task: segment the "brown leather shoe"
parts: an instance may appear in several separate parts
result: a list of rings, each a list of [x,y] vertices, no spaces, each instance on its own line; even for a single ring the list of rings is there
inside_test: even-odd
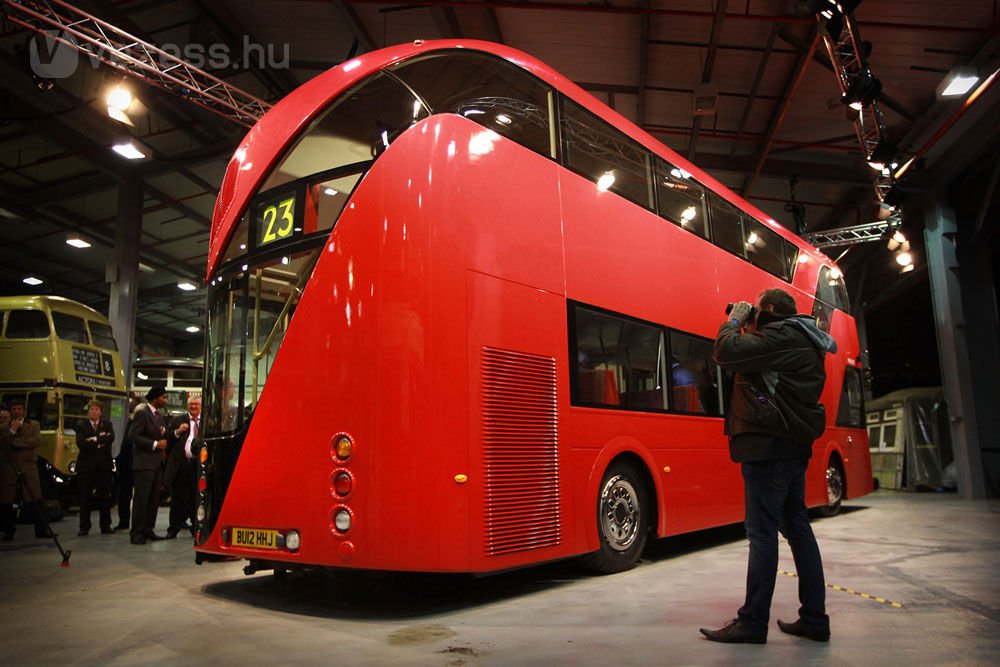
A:
[[[767,633],[751,632],[738,618],[732,620],[718,630],[712,630],[704,628],[700,628],[700,632],[710,640],[725,643],[741,643],[764,644],[767,642]]]
[[[777,623],[781,631],[792,635],[804,637],[819,642],[828,642],[830,638],[830,632],[828,628],[823,628],[807,624],[801,618],[793,623],[788,623],[778,620]]]

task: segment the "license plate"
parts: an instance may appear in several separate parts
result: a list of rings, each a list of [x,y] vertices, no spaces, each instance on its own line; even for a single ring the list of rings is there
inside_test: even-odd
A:
[[[234,527],[231,532],[232,538],[232,546],[241,547],[248,547],[258,549],[278,549],[278,541],[279,533],[274,530],[249,528]]]

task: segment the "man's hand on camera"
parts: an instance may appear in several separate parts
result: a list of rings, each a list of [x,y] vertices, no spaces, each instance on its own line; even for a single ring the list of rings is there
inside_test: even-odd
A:
[[[728,316],[730,321],[735,321],[738,326],[743,327],[750,314],[752,306],[749,302],[741,301],[734,305]]]

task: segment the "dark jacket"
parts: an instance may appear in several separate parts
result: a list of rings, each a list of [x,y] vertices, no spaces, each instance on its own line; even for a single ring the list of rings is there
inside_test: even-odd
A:
[[[76,442],[79,452],[77,460],[77,469],[112,470],[112,458],[111,451],[114,438],[114,431],[111,421],[100,419],[96,430],[89,419],[80,419],[75,426]]]
[[[825,408],[819,401],[825,382],[824,354],[836,352],[837,346],[833,338],[816,327],[814,319],[806,315],[771,316],[776,319],[752,333],[741,333],[738,325],[728,322],[721,326],[716,338],[714,356],[717,363],[727,371],[734,374],[725,426],[730,439],[731,458],[737,462],[810,457],[812,444],[825,430]]]
[[[133,445],[133,470],[154,470],[160,467],[164,460],[164,452],[155,448],[157,441],[166,438],[166,427],[164,417],[147,402],[136,408],[127,436]]]

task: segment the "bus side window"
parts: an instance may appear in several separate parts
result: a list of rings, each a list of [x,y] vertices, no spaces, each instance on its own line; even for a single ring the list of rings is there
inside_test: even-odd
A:
[[[836,424],[840,426],[862,428],[863,424],[863,401],[862,382],[859,369],[851,366],[846,366],[839,403]]]
[[[87,405],[93,397],[88,395],[70,394],[65,394],[63,400],[63,429],[68,431],[74,429],[77,422],[87,417]]]
[[[664,339],[662,328],[635,320],[589,309],[581,306],[571,306],[572,340],[575,365],[571,374],[571,396],[573,404],[611,406],[634,410],[662,410],[666,409],[664,373]]]
[[[693,180],[690,174],[666,162],[659,157],[655,157],[656,188],[658,212],[661,217],[674,223],[686,230],[694,233],[704,238],[708,237],[705,190],[702,185]]]
[[[647,209],[653,210],[652,182],[650,176],[649,152],[579,105],[563,97],[561,121],[563,135],[565,166],[595,183],[600,191],[610,191]]]
[[[6,338],[11,339],[48,339],[51,334],[48,319],[45,312],[36,310],[14,310],[9,313],[6,331]]]
[[[799,255],[800,251],[798,247],[786,239],[781,239],[785,249],[785,281],[792,282],[796,269],[799,264]]]
[[[709,193],[709,203],[711,211],[711,222],[712,240],[714,244],[742,258],[746,258],[746,239],[742,227],[742,215],[738,209],[713,193]]]
[[[52,311],[52,317],[55,327],[57,336],[61,339],[69,341],[87,344],[89,341],[86,326],[82,318],[55,311]]]
[[[751,262],[756,266],[779,278],[786,280],[786,264],[784,254],[783,238],[771,229],[754,219],[746,219],[746,246]]]
[[[717,366],[712,358],[713,350],[713,341],[677,331],[670,331],[671,394],[673,398],[672,408],[680,412],[710,415],[722,415],[718,380],[719,376]]]
[[[25,413],[28,418],[36,421],[44,426],[44,411],[47,394],[40,392],[30,392],[27,397],[25,403]]]

